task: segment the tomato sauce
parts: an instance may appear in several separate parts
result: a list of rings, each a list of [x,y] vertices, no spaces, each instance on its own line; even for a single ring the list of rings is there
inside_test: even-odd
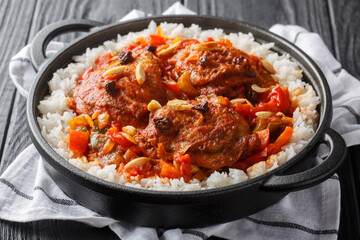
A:
[[[72,98],[68,99],[68,105],[77,113],[77,117],[69,121],[69,149],[75,157],[85,158],[89,164],[103,166],[116,164],[117,171],[132,179],[139,180],[145,177],[182,178],[186,181],[193,179],[203,180],[214,171],[226,171],[230,168],[246,169],[257,162],[266,160],[269,155],[279,152],[292,135],[292,114],[294,107],[289,98],[288,89],[277,84],[273,77],[275,72],[270,63],[235,48],[228,39],[214,40],[210,38],[203,42],[193,39],[170,39],[165,36],[160,28],[157,35],[151,35],[148,39],[140,38],[118,52],[109,52],[99,57],[79,78]]]

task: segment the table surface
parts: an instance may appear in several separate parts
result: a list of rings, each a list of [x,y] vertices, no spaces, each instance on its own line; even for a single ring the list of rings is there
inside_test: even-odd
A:
[[[108,23],[115,22],[133,9],[138,9],[154,15],[159,15],[177,0],[108,0],[99,2],[95,0],[64,0],[60,1],[40,0],[0,0],[0,54],[2,61],[0,65],[0,100],[1,104],[0,119],[0,174],[4,171],[20,152],[31,143],[26,127],[25,109],[26,99],[20,95],[11,82],[8,72],[9,59],[33,39],[35,34],[43,27],[53,22],[66,19],[90,19]],[[299,1],[295,0],[252,0],[225,0],[221,1],[191,0],[182,0],[183,5],[200,14],[225,17],[248,22],[267,28],[276,23],[287,24],[297,24],[311,31],[319,33],[330,50],[341,63],[343,68],[360,80],[360,36],[358,32],[360,24],[360,0],[320,0],[316,1],[308,0]],[[26,223],[17,223],[0,220],[0,239],[116,239],[116,235],[107,228],[97,229],[77,222],[52,220]],[[342,194],[342,202],[340,228],[337,239],[360,239],[359,203],[360,167],[359,158],[360,146],[349,147],[349,154],[345,163],[338,172],[341,184]],[[57,40],[68,42],[78,36],[73,33],[58,36]]]

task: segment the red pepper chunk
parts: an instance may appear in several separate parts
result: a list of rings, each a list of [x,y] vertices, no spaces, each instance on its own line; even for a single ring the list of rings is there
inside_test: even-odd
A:
[[[280,135],[274,143],[269,144],[268,149],[269,156],[270,154],[274,154],[280,151],[282,146],[286,145],[288,142],[293,133],[293,129],[291,127],[287,126],[283,132]]]
[[[150,43],[148,44],[157,45],[161,45],[165,44],[165,39],[163,37],[156,35],[150,35],[149,38],[148,42]]]
[[[128,149],[132,146],[135,145],[129,140],[120,132],[119,131],[117,127],[113,127],[113,128],[107,130],[107,135],[109,135],[116,144],[118,144],[122,151],[126,151]]]
[[[261,161],[264,161],[266,159],[267,155],[267,150],[266,148],[260,152],[254,154],[250,156],[243,160],[246,163],[250,166],[251,166]]]
[[[176,168],[172,163],[162,160],[159,161],[159,166],[161,170],[160,175],[161,177],[176,178],[181,178],[182,176],[182,175],[179,169]]]
[[[275,88],[274,87],[268,97],[269,101],[264,103],[261,103],[253,109],[252,110],[253,114],[254,113],[261,111],[282,112],[287,112],[290,106],[289,95],[286,88],[284,91],[278,84]]]
[[[189,155],[190,154],[188,154],[181,156],[183,154],[175,154],[174,156],[174,160],[181,164],[180,167],[181,174],[183,175],[185,181],[188,181],[191,177],[191,168],[192,170],[191,163],[191,159]]]
[[[85,153],[88,144],[89,138],[89,133],[87,132],[78,131],[74,130],[70,130],[69,141],[69,150],[73,152],[74,153]]]
[[[181,92],[181,90],[177,82],[173,81],[168,81],[164,82],[164,83],[166,87],[177,95],[180,96]]]
[[[204,42],[213,42],[215,40],[211,37],[207,37]]]
[[[241,115],[246,118],[248,118],[252,115],[251,113],[252,107],[248,104],[235,103],[233,106],[234,109]]]

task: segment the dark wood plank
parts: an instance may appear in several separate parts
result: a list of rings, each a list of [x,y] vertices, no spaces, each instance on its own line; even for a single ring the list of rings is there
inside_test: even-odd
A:
[[[114,23],[120,19],[133,9],[137,9],[153,15],[159,15],[177,0],[166,0],[162,1],[150,0],[125,0],[121,1],[115,0],[109,0],[101,1],[101,5],[98,1],[89,0],[61,1],[52,1],[40,0],[38,4],[37,13],[34,15],[38,16],[34,20],[30,38],[43,27],[50,23],[65,19],[80,19],[78,18],[96,20],[105,23]],[[69,36],[65,35],[57,39],[63,41],[67,41],[73,37],[74,35]]]
[[[1,61],[0,70],[0,100],[1,104],[0,119],[0,157],[3,152],[9,124],[12,109],[15,98],[15,88],[11,81],[9,76],[8,65],[11,57],[15,54],[27,43],[28,35],[35,6],[35,0],[25,1],[15,0],[13,1],[0,1],[0,26],[1,24],[0,33],[0,57]]]
[[[261,0],[254,0],[250,1],[246,0],[225,0],[221,1],[211,0],[184,0],[185,6],[202,15],[208,15],[217,16],[235,19],[257,25],[266,28],[268,28],[277,23],[284,24],[297,24],[311,31],[319,33],[326,43],[329,48],[333,51],[334,47],[332,40],[330,21],[326,1],[318,1],[306,0],[300,1],[292,0],[288,1],[278,0],[267,1]]]
[[[338,60],[342,63],[343,68],[360,80],[360,36],[359,32],[360,20],[360,1],[349,0],[339,1],[333,0],[329,0],[329,11],[333,18],[332,24],[334,38],[337,43],[337,56]]]

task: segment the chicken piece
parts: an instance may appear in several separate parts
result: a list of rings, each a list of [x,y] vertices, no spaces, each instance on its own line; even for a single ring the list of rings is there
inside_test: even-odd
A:
[[[148,126],[137,134],[136,137],[138,144],[145,155],[152,158],[162,158],[168,161],[173,161],[172,156],[179,152],[189,154],[192,160],[192,163],[200,167],[217,170],[223,167],[233,165],[237,160],[250,154],[259,147],[260,141],[256,135],[250,135],[250,129],[246,120],[229,106],[224,106],[218,102],[217,97],[203,97],[196,100],[186,101],[193,106],[185,111],[176,111],[167,106],[163,107],[150,114],[150,121]]]
[[[219,45],[213,49],[209,50],[199,50],[195,47],[199,42],[187,40],[177,47],[177,53],[166,60],[167,67],[166,69],[173,79],[177,79],[185,72],[189,72],[192,84],[196,88],[200,90],[201,95],[207,95],[214,94],[224,96],[232,99],[238,97],[241,88],[246,84],[250,85],[255,83],[267,81],[274,82],[269,73],[265,70],[257,57],[251,56],[234,47]]]
[[[138,52],[125,63],[126,69],[121,72],[103,77],[104,72],[114,67],[118,67],[119,65],[104,67],[104,64],[88,74],[82,79],[78,83],[74,90],[73,99],[76,105],[76,112],[79,114],[87,114],[92,115],[96,110],[100,113],[104,112],[108,112],[111,120],[115,120],[127,125],[131,125],[137,127],[145,127],[148,120],[148,114],[147,105],[153,98],[162,104],[166,104],[166,88],[162,81],[162,70],[158,61],[153,54],[144,50]],[[136,77],[136,68],[140,62],[143,67],[146,78],[142,84],[139,84]]]

